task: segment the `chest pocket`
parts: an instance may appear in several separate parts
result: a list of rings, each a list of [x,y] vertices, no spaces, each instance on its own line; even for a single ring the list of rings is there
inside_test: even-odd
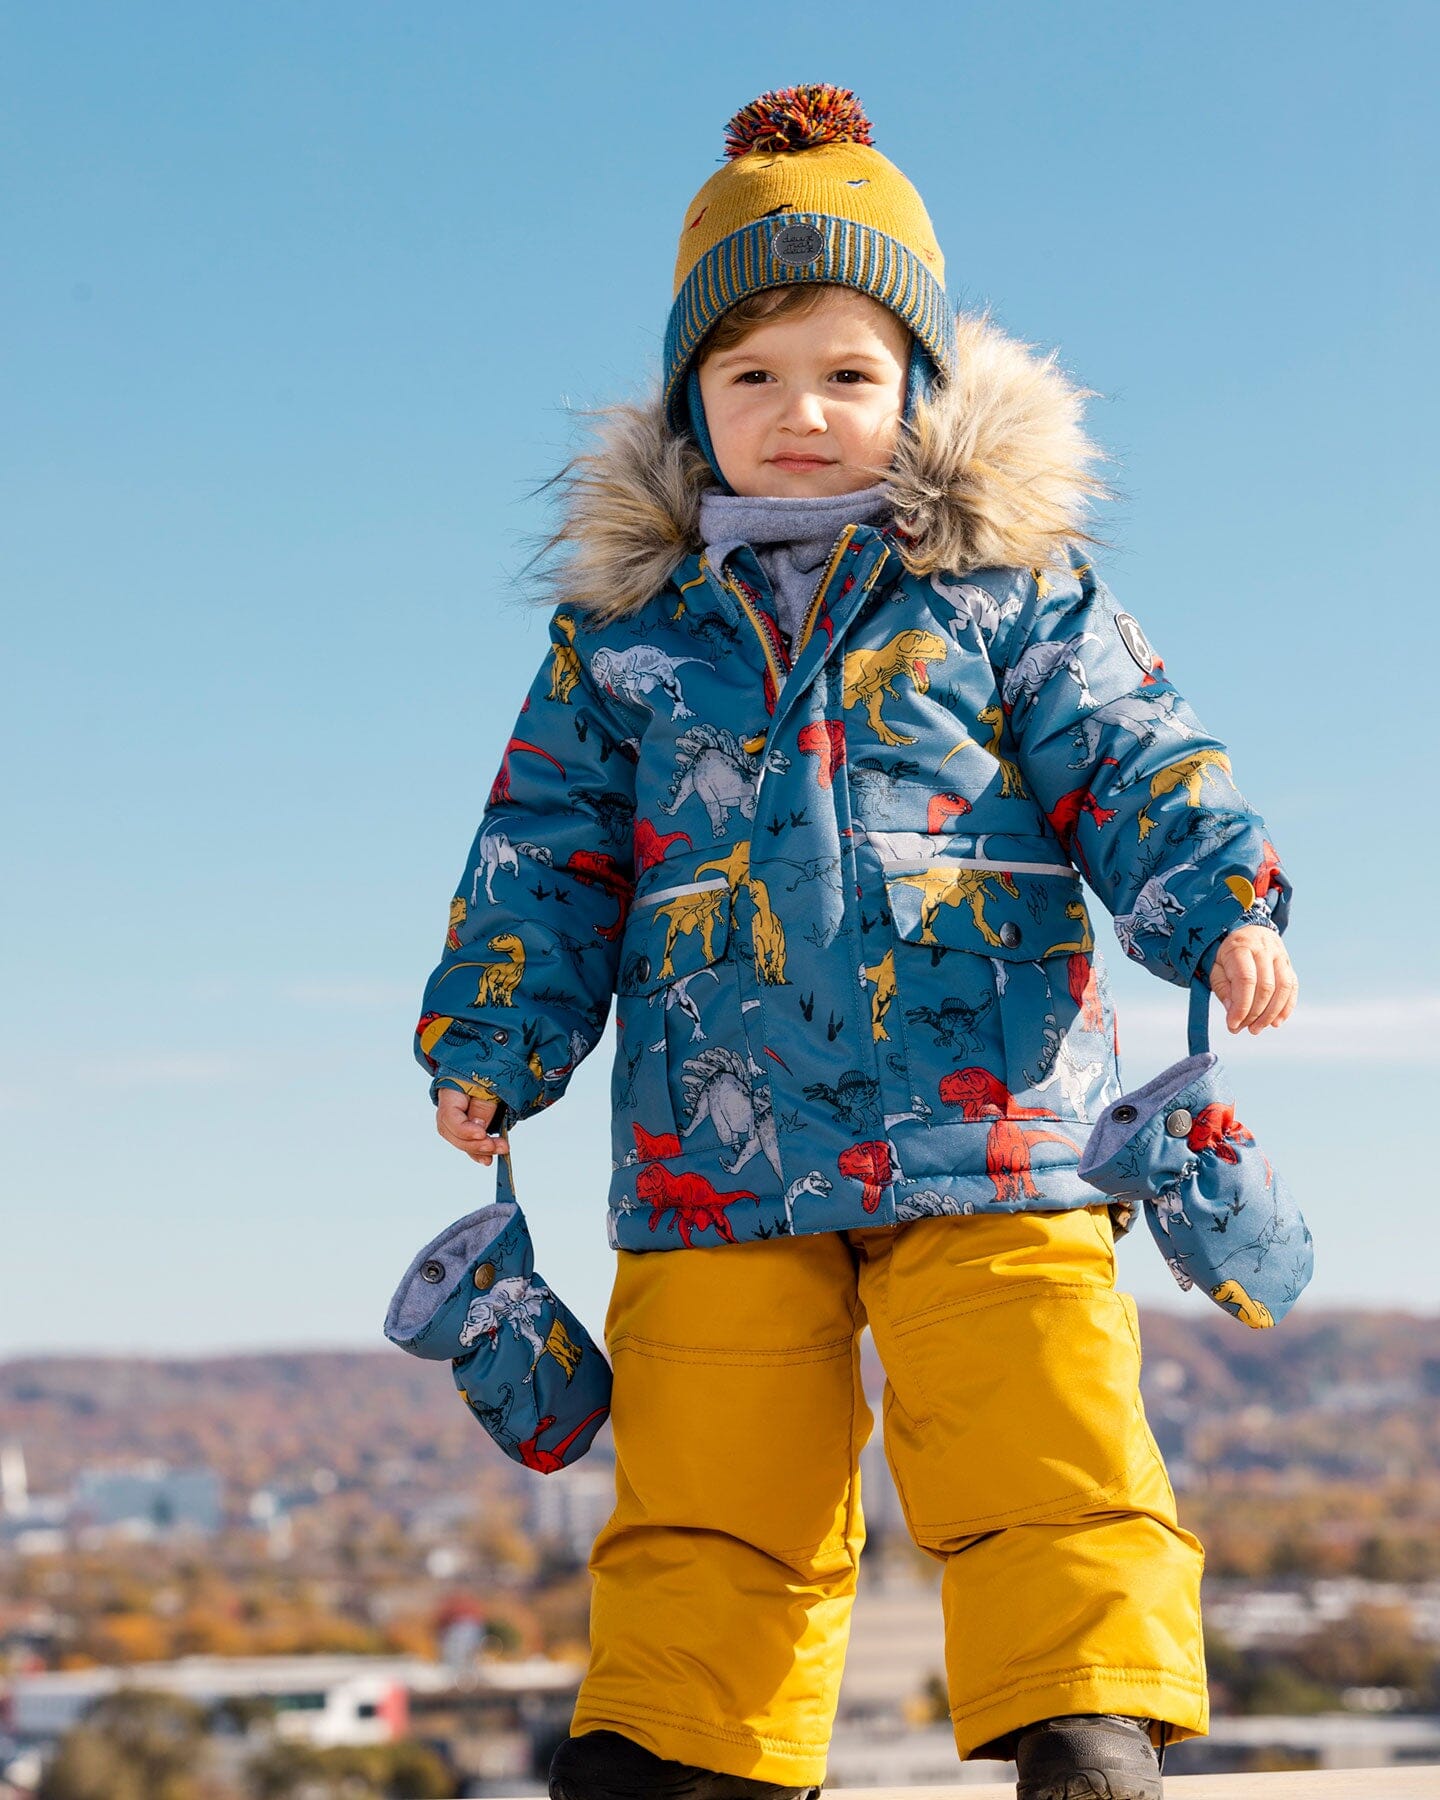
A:
[[[1090,1120],[1113,1081],[1113,1023],[1093,962],[1093,933],[1078,876],[1063,867],[1038,871],[941,858],[886,873],[887,901],[892,916],[894,972],[886,1018],[898,1012],[912,1090],[928,1109],[933,1125],[1025,1107],[1063,1118]]]
[[[636,900],[627,923],[617,982],[617,1047],[612,1088],[613,1155],[617,1165],[638,1160],[669,1160],[686,1152],[682,1139],[691,1123],[685,1067],[695,1044],[733,1041],[739,1030],[739,1011],[733,967],[725,960],[731,934],[729,883],[720,877],[658,885]]]

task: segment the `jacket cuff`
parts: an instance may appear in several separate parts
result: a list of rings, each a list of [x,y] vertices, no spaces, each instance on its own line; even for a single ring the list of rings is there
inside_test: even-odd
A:
[[[1265,900],[1258,900],[1245,908],[1229,889],[1222,887],[1198,904],[1188,907],[1167,936],[1140,929],[1121,941],[1130,957],[1162,978],[1186,988],[1211,965],[1218,944],[1234,930],[1247,925],[1260,925],[1282,933],[1289,916],[1289,888],[1278,888]]]

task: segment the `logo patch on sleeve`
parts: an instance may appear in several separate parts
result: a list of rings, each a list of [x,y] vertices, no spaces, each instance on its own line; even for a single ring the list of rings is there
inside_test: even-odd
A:
[[[1128,652],[1144,673],[1152,673],[1158,659],[1140,625],[1133,616],[1123,612],[1117,614],[1115,622],[1119,634]]]

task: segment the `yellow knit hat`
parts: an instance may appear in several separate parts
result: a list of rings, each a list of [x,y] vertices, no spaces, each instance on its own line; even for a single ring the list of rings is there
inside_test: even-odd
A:
[[[871,146],[871,127],[852,92],[820,84],[768,92],[737,113],[726,128],[727,163],[706,181],[687,211],[676,262],[674,301],[666,333],[664,400],[673,427],[685,423],[685,380],[697,347],[725,311],[753,292],[794,283],[843,285],[864,292],[897,313],[943,377],[953,358],[953,321],[943,287],[944,261],[922,200],[903,173]]]

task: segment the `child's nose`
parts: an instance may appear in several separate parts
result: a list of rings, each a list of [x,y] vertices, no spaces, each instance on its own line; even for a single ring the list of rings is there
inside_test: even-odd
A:
[[[810,433],[826,429],[825,411],[819,394],[804,390],[792,392],[782,413],[782,426],[793,431]]]

